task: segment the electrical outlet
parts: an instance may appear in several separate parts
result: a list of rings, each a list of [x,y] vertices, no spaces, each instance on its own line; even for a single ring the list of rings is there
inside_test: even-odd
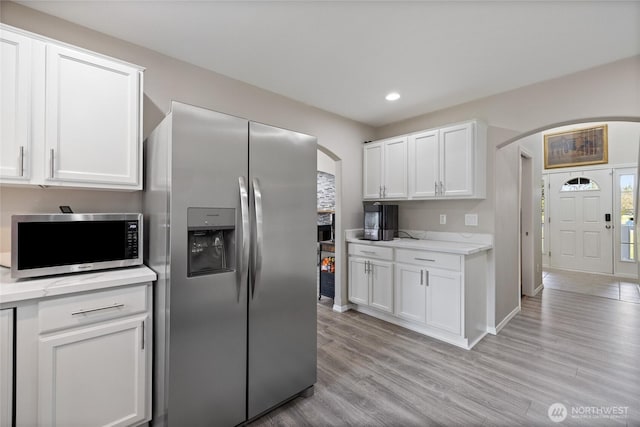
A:
[[[465,214],[465,225],[468,226],[478,226],[478,214]]]
[[[446,224],[446,219],[447,221],[446,214],[440,214],[440,224],[442,225]]]

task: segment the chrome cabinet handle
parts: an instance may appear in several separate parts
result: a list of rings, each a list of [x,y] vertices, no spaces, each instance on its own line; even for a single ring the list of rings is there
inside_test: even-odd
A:
[[[72,316],[90,313],[104,310],[121,308],[125,306],[125,304],[119,303],[114,303],[113,305],[95,308],[89,309],[82,309],[71,313]]]
[[[423,276],[424,270],[420,270],[420,285],[423,285]]]
[[[141,349],[144,350],[145,348],[145,322],[144,319],[141,323],[141,329],[142,327],[141,336],[142,336],[141,341]]]
[[[444,188],[443,183],[444,182],[440,181],[440,195],[444,195]]]
[[[611,225],[605,225],[606,230],[607,229],[611,229],[612,228]]]
[[[54,150],[52,147],[50,150],[50,178],[54,179],[54,169],[55,165],[54,156]]]
[[[434,259],[429,259],[416,257],[413,259],[420,261],[436,262],[435,261]]]
[[[255,291],[258,285],[260,277],[262,266],[263,227],[263,219],[262,196],[260,185],[258,178],[254,178],[253,181],[254,203],[255,211],[256,239],[255,243],[252,289],[252,299],[255,295]]]
[[[438,195],[438,185],[437,181],[434,181],[434,195]]]
[[[368,272],[367,267],[368,261],[365,261],[363,265],[364,269],[364,274],[367,274]]]
[[[360,252],[367,254],[375,254],[375,251],[367,251],[363,250]]]
[[[383,188],[381,185],[379,188],[379,197],[382,198],[383,198]]]
[[[244,177],[238,177],[239,185],[242,227],[241,269],[239,289],[245,282],[246,284],[249,268],[250,242],[250,229],[249,206],[249,196],[246,182]],[[240,295],[238,291],[238,300]]]
[[[383,198],[386,198],[386,186],[383,186]]]
[[[426,285],[428,288],[429,284],[429,270],[426,270]]]
[[[19,171],[20,171],[19,175],[20,177],[24,177],[24,146],[20,146],[19,151]]]

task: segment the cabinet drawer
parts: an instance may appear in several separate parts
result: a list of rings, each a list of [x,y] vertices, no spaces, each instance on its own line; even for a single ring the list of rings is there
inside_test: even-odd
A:
[[[450,270],[457,271],[461,270],[461,255],[437,252],[420,251],[401,249],[396,249],[396,262],[405,263]]]
[[[139,285],[86,293],[78,295],[47,299],[38,304],[39,316],[39,329],[41,333],[59,329],[68,328],[120,317],[147,311],[147,285]]]
[[[350,255],[354,256],[358,256],[370,258],[377,258],[391,261],[393,256],[393,249],[388,247],[380,247],[372,245],[349,244],[348,251]]]

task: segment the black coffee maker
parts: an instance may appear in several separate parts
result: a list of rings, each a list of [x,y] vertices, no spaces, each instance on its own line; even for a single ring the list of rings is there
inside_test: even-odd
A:
[[[391,240],[398,235],[398,205],[383,205],[378,202],[370,203],[364,202],[364,240],[378,240],[387,241]]]

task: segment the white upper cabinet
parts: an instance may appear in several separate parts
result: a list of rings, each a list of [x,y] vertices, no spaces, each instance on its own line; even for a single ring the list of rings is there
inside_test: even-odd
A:
[[[431,130],[409,136],[409,166],[408,170],[409,178],[409,195],[412,197],[435,197],[438,193],[438,187],[440,179],[439,174],[439,130]]]
[[[486,197],[486,127],[481,121],[474,120],[437,129],[427,130],[365,144],[363,150],[363,199],[378,200],[386,199],[395,200],[428,199],[481,199]]]
[[[474,137],[474,123],[463,124],[440,129],[440,179],[441,183],[440,196],[448,197],[473,196],[473,170],[474,166],[473,162],[474,152],[473,147]]]
[[[0,29],[0,163],[0,179],[14,180],[17,182],[29,180],[29,164],[24,162],[25,156],[29,156],[31,151],[29,126],[31,117],[30,110],[31,86],[31,39],[22,35]]]
[[[365,144],[363,150],[363,199],[401,199],[407,197],[407,138],[403,136]]]
[[[409,181],[409,199],[452,198],[469,198],[480,199],[486,197],[486,126],[479,121],[471,121],[438,129],[430,130],[409,135],[409,167],[408,171]]]
[[[46,100],[45,143],[48,172],[46,179],[55,181],[112,184],[137,186],[141,183],[140,168],[137,162],[141,156],[138,118],[140,110],[138,69],[112,60],[60,46],[51,45],[46,47]]]
[[[131,190],[142,190],[142,90],[143,68],[1,24],[2,51],[1,100],[2,132],[0,170],[0,183]]]
[[[363,154],[363,199],[378,199],[382,197],[383,163],[383,147],[382,143],[369,143],[364,145]]]

